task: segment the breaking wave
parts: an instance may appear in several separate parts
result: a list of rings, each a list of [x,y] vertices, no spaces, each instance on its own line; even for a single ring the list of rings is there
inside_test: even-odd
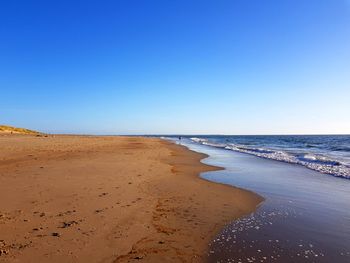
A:
[[[302,153],[290,150],[280,150],[272,149],[264,147],[253,147],[249,145],[240,144],[224,142],[211,141],[205,138],[190,137],[193,142],[205,145],[234,151],[252,155],[259,157],[288,163],[301,165],[310,169],[323,173],[328,174],[339,177],[350,179],[350,166],[343,162],[334,158],[320,154],[305,152]],[[311,145],[307,145],[304,149],[310,148]],[[341,148],[344,149],[345,147]]]

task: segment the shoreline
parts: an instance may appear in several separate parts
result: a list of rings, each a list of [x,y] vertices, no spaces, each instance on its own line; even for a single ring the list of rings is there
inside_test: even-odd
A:
[[[275,261],[282,262],[349,262],[350,254],[350,246],[348,242],[350,235],[349,221],[350,211],[343,208],[348,206],[350,199],[349,192],[350,186],[338,178],[320,173],[297,165],[260,158],[242,153],[198,144],[186,140],[182,143],[193,150],[207,154],[211,157],[203,161],[206,164],[223,166],[227,169],[213,173],[205,173],[201,176],[211,181],[219,182],[249,189],[263,196],[265,200],[254,213],[243,217],[225,226],[209,245],[208,262],[246,262],[250,261],[263,262]]]
[[[218,170],[222,168],[205,165],[199,161],[207,156],[193,152],[186,148],[160,139],[143,137],[105,136],[81,136],[57,135],[45,137],[25,136],[13,136],[0,136],[0,213],[1,251],[0,262],[13,262],[17,260],[31,262],[124,262],[142,259],[143,262],[202,262],[211,239],[229,222],[254,211],[263,199],[251,191],[208,181],[198,176],[201,172]]]

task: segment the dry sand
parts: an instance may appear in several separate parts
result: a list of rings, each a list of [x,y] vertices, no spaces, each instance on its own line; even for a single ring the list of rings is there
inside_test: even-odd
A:
[[[0,262],[127,262],[131,261],[152,262],[201,262],[206,251],[208,242],[226,223],[245,214],[252,212],[262,200],[259,196],[244,190],[206,181],[197,176],[200,172],[217,169],[198,162],[205,156],[159,139],[136,137],[40,136],[1,135],[0,140]]]

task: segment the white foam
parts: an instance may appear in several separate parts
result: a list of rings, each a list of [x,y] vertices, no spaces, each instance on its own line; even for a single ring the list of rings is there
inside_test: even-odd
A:
[[[193,140],[192,141],[199,143],[203,143],[209,141],[206,139],[201,138],[193,137],[189,139]]]
[[[344,164],[321,155],[306,154],[300,159],[293,155],[283,151],[277,151],[269,149],[263,148],[256,148],[248,147],[244,145],[232,144],[223,144],[210,142],[206,139],[200,138],[191,138],[192,141],[205,145],[210,146],[216,147],[223,148],[264,158],[279,161],[295,164],[301,165],[308,168],[322,173],[329,174],[336,176],[350,179],[350,167],[348,167]]]

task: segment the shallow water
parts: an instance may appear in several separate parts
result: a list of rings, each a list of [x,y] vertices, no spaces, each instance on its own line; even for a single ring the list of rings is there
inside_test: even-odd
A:
[[[202,173],[202,177],[208,180],[241,187],[255,192],[266,198],[265,202],[260,206],[256,212],[226,226],[209,245],[208,262],[346,262],[350,262],[350,180],[331,176],[314,171],[298,165],[260,158],[255,156],[223,149],[202,145],[185,138],[180,142],[192,150],[210,155],[203,162],[212,165],[224,167],[226,170]]]

